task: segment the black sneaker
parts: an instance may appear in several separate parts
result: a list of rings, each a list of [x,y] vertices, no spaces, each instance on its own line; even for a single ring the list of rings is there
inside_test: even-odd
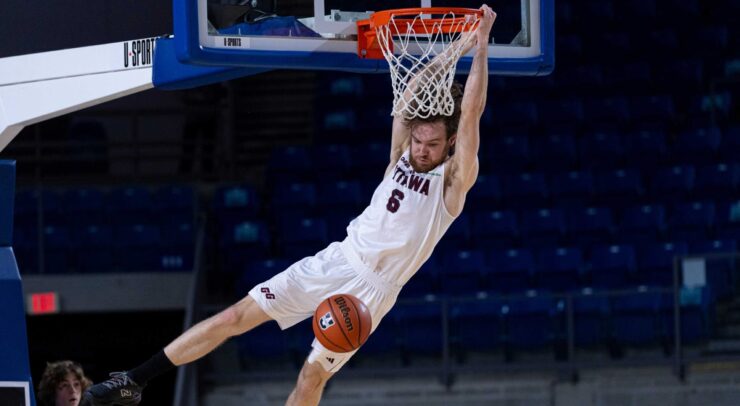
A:
[[[143,387],[131,380],[125,372],[115,372],[110,374],[111,378],[101,383],[94,385],[87,389],[83,396],[81,405],[98,406],[135,406],[139,404],[141,400],[141,394]]]

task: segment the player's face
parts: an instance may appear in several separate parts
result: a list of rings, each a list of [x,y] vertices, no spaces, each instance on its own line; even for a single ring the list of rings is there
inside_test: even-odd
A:
[[[81,398],[81,393],[82,387],[81,383],[73,373],[68,373],[64,380],[62,380],[56,387],[55,406],[78,406]]]
[[[411,129],[411,134],[410,161],[415,171],[421,173],[430,171],[443,162],[448,155],[450,147],[454,144],[455,140],[454,135],[447,140],[444,122],[442,120],[428,123],[421,123],[414,125]]]

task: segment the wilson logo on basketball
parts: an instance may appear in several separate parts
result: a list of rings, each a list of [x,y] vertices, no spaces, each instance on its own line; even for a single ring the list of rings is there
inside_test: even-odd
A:
[[[339,307],[340,312],[342,313],[342,317],[346,327],[347,331],[353,331],[353,326],[352,321],[349,315],[350,311],[349,307],[348,307],[344,298],[340,296],[341,297],[335,298],[335,302]]]
[[[327,312],[326,314],[319,319],[319,324],[322,330],[325,330],[335,324],[335,323],[331,315],[331,312]]]

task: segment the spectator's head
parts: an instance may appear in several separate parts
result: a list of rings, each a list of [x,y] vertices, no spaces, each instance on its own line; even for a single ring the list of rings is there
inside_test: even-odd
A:
[[[82,368],[79,364],[71,361],[59,361],[52,363],[48,363],[40,381],[38,389],[38,399],[41,406],[78,406],[80,402],[82,394],[92,383],[90,379],[86,377]]]

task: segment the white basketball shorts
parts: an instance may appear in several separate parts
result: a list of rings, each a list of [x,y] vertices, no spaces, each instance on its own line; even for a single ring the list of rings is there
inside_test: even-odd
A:
[[[332,295],[341,293],[354,295],[364,302],[371,314],[372,320],[371,334],[395,303],[401,287],[388,282],[363,265],[346,243],[334,242],[314,256],[303,258],[272,278],[251,288],[249,294],[264,311],[279,324],[281,329],[286,329],[312,316],[321,301]],[[357,350],[346,353],[338,353],[327,350],[314,338],[308,362],[319,362],[327,372],[337,372],[352,356]]]

